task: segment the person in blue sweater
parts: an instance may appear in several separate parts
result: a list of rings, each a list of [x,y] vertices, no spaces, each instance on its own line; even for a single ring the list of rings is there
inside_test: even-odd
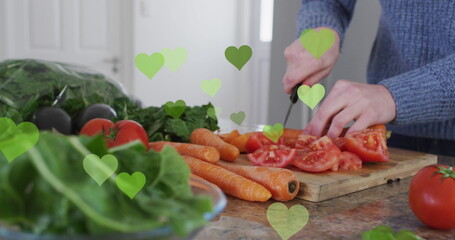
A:
[[[371,53],[367,71],[367,83],[359,83],[346,80],[338,80],[305,129],[305,133],[319,136],[328,128],[328,137],[338,137],[345,126],[354,120],[349,132],[360,130],[375,124],[387,124],[393,135],[388,142],[389,146],[445,155],[455,156],[455,2],[451,0],[408,0],[404,1],[392,0],[380,0],[382,11],[376,38]],[[313,85],[329,75],[337,60],[346,30],[353,15],[356,0],[303,0],[301,9],[298,15],[298,33],[309,28],[317,30],[328,28],[336,34],[335,44],[318,60],[314,59],[309,52],[304,49],[298,39],[285,49],[284,53],[287,63],[287,70],[283,78],[284,91],[289,93],[296,84]]]

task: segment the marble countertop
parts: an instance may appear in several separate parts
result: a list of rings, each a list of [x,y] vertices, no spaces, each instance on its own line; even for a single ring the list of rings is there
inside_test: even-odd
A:
[[[295,199],[284,204],[289,208],[300,203],[308,209],[310,216],[308,224],[290,239],[330,240],[355,239],[361,239],[361,233],[369,230],[378,225],[388,225],[396,231],[401,230],[411,230],[424,239],[433,240],[455,240],[455,229],[442,231],[429,228],[417,219],[408,205],[408,190],[411,178],[407,178],[400,181],[375,187],[329,200],[315,203],[299,199]],[[228,196],[228,202],[224,211],[216,218],[206,225],[193,239],[200,240],[265,240],[272,239],[280,240],[279,236],[267,221],[266,214],[267,208],[275,201],[269,201],[262,203],[245,201]],[[455,158],[439,157],[437,162],[455,166]]]

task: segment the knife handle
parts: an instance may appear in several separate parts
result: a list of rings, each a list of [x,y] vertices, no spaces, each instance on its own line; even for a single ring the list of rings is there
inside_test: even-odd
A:
[[[291,93],[290,98],[291,102],[295,104],[296,103],[298,99],[298,93],[297,95],[298,88],[302,85],[298,84],[297,85],[293,87]]]

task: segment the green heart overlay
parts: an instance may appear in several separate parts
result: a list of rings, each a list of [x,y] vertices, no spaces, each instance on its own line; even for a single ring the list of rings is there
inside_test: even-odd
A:
[[[245,118],[245,113],[242,111],[241,111],[237,113],[233,113],[230,115],[230,119],[235,123],[240,126],[244,120]]]
[[[177,49],[172,50],[169,48],[165,48],[161,50],[161,53],[164,57],[165,61],[164,60],[164,65],[172,71],[175,72],[179,69],[182,64],[187,60],[188,54],[185,48],[181,47],[175,48]]]
[[[335,33],[328,29],[321,29],[320,31],[316,31],[312,29],[306,29],[301,32],[300,41],[304,48],[316,59],[318,59],[326,52],[332,47],[335,41]]]
[[[207,115],[213,119],[217,120],[221,114],[221,108],[219,107],[212,107],[208,109],[207,110]]]
[[[35,146],[38,141],[39,137],[39,130],[33,123],[29,122],[23,122],[16,126],[13,120],[6,118],[0,118],[0,150],[6,158],[8,162],[11,162],[19,156],[26,152]]]
[[[164,109],[166,113],[176,119],[177,119],[185,112],[186,108],[186,103],[182,100],[177,100],[175,103],[171,101],[169,101],[164,105]]]
[[[280,123],[278,123],[272,126],[270,125],[265,125],[263,128],[263,134],[269,139],[275,143],[277,143],[278,139],[280,138],[284,131],[284,126]]]
[[[325,94],[325,89],[323,85],[319,84],[316,84],[311,87],[310,87],[306,85],[301,85],[298,89],[297,93],[300,100],[312,109],[321,101]]]
[[[118,162],[117,158],[113,155],[109,154],[105,155],[100,159],[96,154],[90,154],[85,157],[83,161],[83,167],[87,174],[95,180],[100,187],[106,180],[114,174],[118,166]]]
[[[239,70],[241,70],[246,63],[248,62],[252,55],[252,48],[247,45],[242,45],[241,47],[237,49],[236,47],[232,46],[228,47],[225,51],[225,56],[228,61],[232,64]]]
[[[131,175],[125,172],[121,172],[123,173],[118,174],[116,178],[116,183],[119,189],[122,191],[132,199],[133,199],[136,194],[144,187],[146,180],[145,175],[141,172],[135,172]]]
[[[144,53],[141,53],[135,56],[135,64],[138,69],[150,79],[152,79],[155,74],[161,69],[164,63],[164,56],[160,53],[154,53],[150,55],[150,56]]]
[[[275,230],[283,240],[287,240],[288,239],[299,231],[308,223],[309,217],[309,213],[307,209],[302,205],[295,205],[288,209],[283,203],[273,203],[268,207],[267,212],[267,218],[270,224]]]
[[[203,80],[201,84],[201,89],[210,96],[213,97],[214,97],[221,87],[221,80],[217,78],[210,80]]]

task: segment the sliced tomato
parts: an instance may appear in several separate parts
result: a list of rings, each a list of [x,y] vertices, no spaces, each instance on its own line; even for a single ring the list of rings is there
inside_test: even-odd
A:
[[[362,161],[360,157],[353,153],[347,151],[343,151],[342,153],[341,151],[340,159],[338,165],[338,169],[341,170],[356,170],[361,168],[362,166]]]
[[[305,134],[301,134],[300,136],[299,134],[297,141],[295,145],[295,148],[300,149],[305,149],[309,148],[309,145],[318,139],[320,139],[316,136],[314,136]]]
[[[346,149],[350,152],[357,154],[361,158],[363,162],[383,162],[389,160],[389,156],[388,149],[386,143],[386,138],[385,134],[382,130],[376,129],[365,129],[365,130],[353,132],[348,134],[345,138],[346,142]]]
[[[320,172],[328,170],[333,168],[334,170],[336,169],[335,165],[339,166],[338,165],[341,153],[337,146],[327,137],[323,137],[313,142],[308,146],[307,150],[303,149],[304,150],[299,151],[299,155],[294,158],[293,164],[300,169],[311,172]]]
[[[282,144],[292,148],[294,148],[298,139],[298,138],[303,132],[303,130],[297,129],[292,129],[286,128],[283,133],[281,137],[282,141]]]
[[[283,145],[264,145],[253,153],[251,153],[246,155],[250,162],[257,166],[276,167],[281,167],[279,168],[286,167],[294,159],[297,150],[288,147]]]
[[[373,130],[375,129],[380,130],[385,134],[387,131],[386,126],[382,124],[380,125],[374,125],[367,128],[369,129],[373,129]]]
[[[262,132],[256,132],[252,134],[251,135],[245,145],[246,150],[249,154],[250,153],[254,152],[263,146],[270,145],[281,145],[282,141],[280,138],[277,143],[275,143],[264,135]]]
[[[309,144],[309,148],[313,151],[316,151],[321,150],[328,146],[334,145],[333,141],[329,138],[330,137],[325,136],[314,141]]]
[[[334,139],[334,144],[338,146],[337,147],[341,150],[339,151],[345,151],[347,150],[345,145],[346,143],[345,138],[343,137],[338,137]]]

